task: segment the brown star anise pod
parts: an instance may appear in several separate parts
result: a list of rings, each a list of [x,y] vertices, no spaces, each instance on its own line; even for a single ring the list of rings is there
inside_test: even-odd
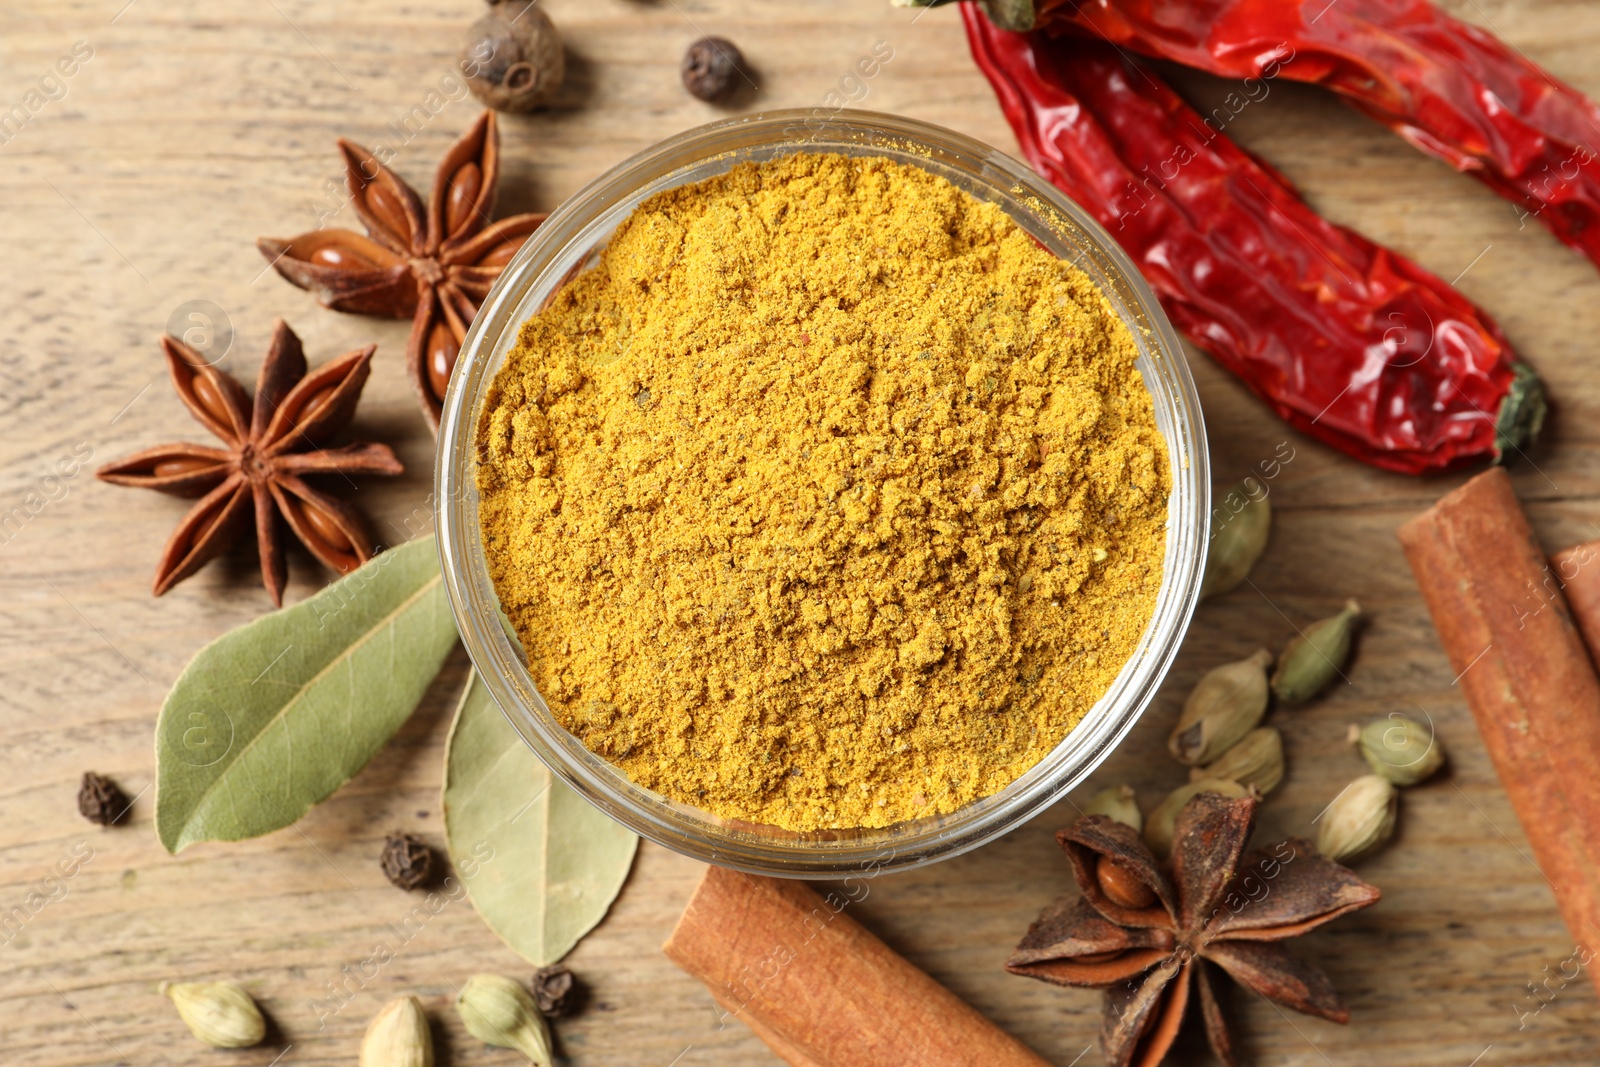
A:
[[[1294,839],[1244,857],[1259,800],[1202,794],[1190,801],[1178,817],[1169,875],[1133,829],[1103,816],[1088,816],[1056,835],[1070,859],[1083,896],[1049,907],[1031,927],[1006,964],[1010,972],[1061,985],[1107,989],[1100,1039],[1105,1057],[1113,1067],[1155,1067],[1174,1041],[1196,988],[1206,1035],[1217,1056],[1231,1067],[1237,1062],[1215,985],[1217,969],[1280,1005],[1342,1023],[1349,1017],[1326,975],[1275,944],[1378,901],[1380,892],[1343,867],[1324,859],[1306,842]]]
[[[349,425],[368,374],[375,345],[352,351],[308,373],[299,337],[280,319],[260,370],[254,399],[235,379],[208,364],[200,354],[171,335],[160,339],[177,393],[196,419],[225,444],[224,449],[185,443],[157,446],[101,468],[96,476],[108,482],[200,499],[170,537],[158,566],[152,590],[157,597],[232,546],[244,534],[253,511],[264,585],[280,606],[286,573],[279,516],[314,555],[331,568],[346,574],[371,557],[374,547],[358,512],[350,504],[312,487],[304,478],[317,475],[400,474],[403,468],[388,445],[365,443],[323,447]]]
[[[519,214],[488,224],[496,197],[499,137],[494,113],[486,110],[441,161],[426,211],[417,193],[365,148],[342,139],[337,142],[346,162],[346,182],[354,208],[370,237],[340,228],[315,230],[287,240],[261,238],[258,247],[284,278],[316,294],[323,305],[338,311],[413,319],[407,347],[407,371],[431,427],[437,431],[443,398],[467,330],[497,277],[545,214]]]

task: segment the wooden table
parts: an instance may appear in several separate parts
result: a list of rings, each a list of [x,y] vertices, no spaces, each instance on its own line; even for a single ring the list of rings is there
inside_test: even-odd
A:
[[[356,779],[294,827],[256,841],[164,854],[151,830],[152,726],[165,691],[197,647],[268,608],[248,552],[208,568],[159,601],[148,596],[149,574],[182,503],[96,483],[93,466],[166,439],[203,439],[169,389],[154,338],[207,300],[235,332],[224,366],[251,380],[275,317],[291,321],[315,362],[375,339],[380,351],[358,425],[363,436],[394,443],[409,473],[362,489],[359,502],[385,532],[425,500],[433,445],[401,373],[406,324],[333,314],[265,270],[253,238],[309,230],[338,170],[334,137],[397,144],[396,169],[425,189],[439,154],[478,111],[471,99],[450,99],[449,61],[477,6],[472,0],[350,3],[32,0],[0,14],[0,111],[24,100],[79,40],[93,53],[70,78],[44,83],[38,110],[0,146],[2,343],[0,369],[0,777],[0,913],[26,916],[0,943],[0,1060],[9,1065],[353,1064],[365,1022],[388,997],[410,990],[425,1000],[449,1065],[519,1063],[466,1037],[449,1006],[451,989],[476,971],[529,972],[461,902],[435,915],[376,976],[355,971],[415,902],[385,882],[376,863],[384,832],[403,826],[442,844],[438,794],[448,714],[468,666],[459,651],[414,718]],[[1090,787],[1130,781],[1148,806],[1183,778],[1162,748],[1184,692],[1205,668],[1270,646],[1353,595],[1371,612],[1347,685],[1306,709],[1274,714],[1289,746],[1290,779],[1263,809],[1265,834],[1308,833],[1311,818],[1363,766],[1343,742],[1347,723],[1399,709],[1430,714],[1452,758],[1449,774],[1406,795],[1398,840],[1359,869],[1385,891],[1383,903],[1299,943],[1331,974],[1354,1013],[1349,1028],[1283,1013],[1240,994],[1242,1046],[1258,1064],[1592,1065],[1600,1054],[1600,1012],[1586,981],[1531,994],[1574,950],[1483,750],[1392,534],[1455,482],[1380,475],[1293,434],[1205,358],[1193,352],[1219,481],[1240,478],[1288,441],[1295,457],[1271,486],[1279,522],[1254,584],[1204,606],[1162,697]],[[737,40],[759,72],[760,94],[742,107],[819,106],[879,40],[894,52],[858,103],[933,121],[1015,150],[988,88],[969,61],[955,11],[892,10],[883,0],[547,0],[570,48],[568,83],[550,111],[505,122],[501,212],[552,208],[597,173],[664,136],[721,114],[682,92],[675,67],[684,46],[704,31]],[[1488,307],[1546,379],[1558,407],[1542,445],[1511,471],[1549,548],[1595,535],[1600,506],[1600,390],[1593,367],[1600,328],[1600,274],[1506,204],[1313,89],[1276,83],[1228,131],[1291,175],[1321,210],[1415,257]],[[1065,804],[976,854],[875,882],[855,913],[875,932],[1057,1064],[1093,1063],[1099,997],[1005,976],[999,965],[1028,922],[1070,879],[1050,836],[1072,810]],[[611,915],[568,960],[594,990],[588,1012],[558,1028],[567,1062],[586,1066],[773,1063],[761,1045],[657,951],[701,869],[647,842]],[[1581,0],[1461,0],[1460,15],[1493,28],[1563,78],[1600,95],[1600,11]],[[222,976],[243,980],[275,1020],[267,1046],[225,1054],[194,1044],[155,990],[159,980]],[[129,825],[101,831],[78,818],[73,798],[84,769],[112,774],[137,799]],[[1182,73],[1176,79],[1205,110],[1221,102],[1226,84]],[[327,578],[304,554],[292,557],[291,601]],[[346,989],[347,1007],[320,1021],[312,1000]],[[72,878],[52,874],[78,855]]]

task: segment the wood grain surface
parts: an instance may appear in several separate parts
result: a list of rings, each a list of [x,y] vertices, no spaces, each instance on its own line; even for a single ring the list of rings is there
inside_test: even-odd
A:
[[[22,103],[29,118],[0,137],[0,800],[0,1050],[14,1067],[353,1064],[365,1022],[388,997],[414,991],[432,1013],[444,1066],[521,1062],[467,1038],[450,1008],[453,991],[475,971],[530,972],[460,901],[396,936],[417,901],[384,882],[376,861],[385,831],[405,827],[442,846],[438,795],[448,714],[467,667],[459,651],[414,718],[361,775],[294,827],[255,841],[164,854],[151,829],[152,727],[165,690],[201,644],[268,609],[249,552],[211,566],[158,601],[147,595],[151,571],[183,502],[95,482],[95,465],[167,439],[206,439],[169,390],[154,338],[165,329],[232,330],[224,367],[251,380],[275,317],[289,319],[315,362],[374,340],[380,348],[356,430],[395,445],[408,474],[363,484],[357,499],[389,539],[427,498],[433,445],[401,371],[406,324],[333,314],[268,272],[252,241],[310,230],[337,202],[336,136],[396,146],[395,168],[420,186],[478,106],[451,92],[450,63],[476,0],[223,0],[23,0],[0,12],[0,113]],[[1485,755],[1395,540],[1394,528],[1461,480],[1385,476],[1293,435],[1204,357],[1193,352],[1219,481],[1240,478],[1287,444],[1294,456],[1271,485],[1279,522],[1252,584],[1204,606],[1162,697],[1089,787],[1130,781],[1148,806],[1184,778],[1163,747],[1185,690],[1204,669],[1286,639],[1352,595],[1370,612],[1347,684],[1305,709],[1274,713],[1292,766],[1263,813],[1264,834],[1309,833],[1312,818],[1362,766],[1343,741],[1348,722],[1396,710],[1430,715],[1451,757],[1447,774],[1405,795],[1398,840],[1359,869],[1386,893],[1382,903],[1299,942],[1335,979],[1353,1013],[1348,1028],[1281,1012],[1260,998],[1236,995],[1242,1047],[1257,1064],[1590,1065],[1600,1058],[1600,1012],[1586,982],[1558,977],[1575,948]],[[726,113],[687,97],[676,78],[680,51],[700,33],[721,33],[743,46],[760,82],[735,107],[824,106],[879,40],[894,52],[857,103],[934,121],[1015,151],[987,86],[970,63],[955,12],[892,10],[883,0],[546,0],[570,51],[567,85],[548,112],[505,121],[501,211],[548,210],[604,169],[667,135]],[[1274,83],[1228,130],[1300,183],[1318,209],[1418,259],[1487,307],[1547,381],[1557,406],[1544,442],[1510,470],[1549,549],[1600,532],[1600,274],[1498,198],[1311,88]],[[1036,912],[1070,882],[1050,834],[1074,815],[1070,800],[982,851],[912,873],[877,878],[854,916],[1055,1064],[1094,1063],[1099,997],[1006,976],[999,965]],[[658,951],[701,868],[647,842],[612,914],[569,958],[593,992],[586,1013],[557,1027],[563,1062],[582,1065],[730,1065],[774,1062],[763,1046]],[[1450,5],[1592,95],[1600,95],[1600,10],[1582,0],[1465,0]],[[195,1045],[155,989],[162,979],[242,980],[274,1020],[268,1045],[237,1053]],[[85,769],[113,775],[136,801],[128,824],[104,831],[79,819],[73,797]],[[291,557],[290,602],[306,596],[328,577],[302,552]],[[1223,101],[1228,84],[1175,71],[1177,83],[1207,110]],[[76,44],[93,54],[65,77],[53,71]],[[362,966],[380,944],[396,957],[378,969]],[[1179,1059],[1207,1062],[1192,1040]]]

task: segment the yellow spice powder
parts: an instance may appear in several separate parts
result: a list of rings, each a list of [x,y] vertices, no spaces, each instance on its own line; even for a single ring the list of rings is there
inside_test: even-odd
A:
[[[642,204],[614,235],[599,266],[575,278],[523,327],[517,347],[497,377],[477,435],[484,539],[493,579],[540,691],[565,727],[641,785],[719,815],[797,830],[878,826],[950,810],[1005,787],[1055,747],[1113,682],[1149,622],[1160,582],[1170,470],[1130,335],[1087,276],[1049,254],[1001,212],[921,169],[882,159],[801,153],[660,194]]]

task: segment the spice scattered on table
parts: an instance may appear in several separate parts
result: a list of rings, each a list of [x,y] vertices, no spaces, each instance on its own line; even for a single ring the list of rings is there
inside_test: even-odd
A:
[[[1282,738],[1278,730],[1271,727],[1261,727],[1253,730],[1225,751],[1213,762],[1205,766],[1192,768],[1190,773],[1191,781],[1202,781],[1208,779],[1224,779],[1234,781],[1246,787],[1254,787],[1263,796],[1269,794],[1283,779],[1285,768]]]
[[[403,468],[387,445],[366,443],[329,447],[351,421],[368,374],[375,345],[350,352],[309,373],[299,338],[279,319],[260,370],[253,400],[241,385],[179,339],[166,335],[161,341],[175,390],[192,415],[227,446],[222,448],[183,443],[156,446],[101,468],[96,477],[111,483],[201,499],[181,521],[164,548],[152,587],[157,597],[235,544],[249,527],[252,512],[264,587],[280,606],[287,576],[281,528],[285,525],[322,563],[344,575],[371,557],[375,548],[357,509],[313,485],[311,480],[323,475],[400,474]]]
[[[1249,657],[1214,668],[1201,677],[1185,701],[1179,720],[1169,737],[1168,750],[1174,758],[1187,765],[1204,764],[1216,759],[1237,743],[1258,725],[1267,710],[1269,691],[1266,670],[1273,662],[1272,653],[1259,649]]]
[[[217,1048],[247,1048],[259,1044],[265,1037],[265,1020],[251,996],[239,984],[229,981],[211,981],[188,983],[162,982],[159,992],[170,1000],[195,1038],[205,1044]]]
[[[1353,861],[1364,857],[1388,842],[1395,829],[1399,800],[1398,791],[1389,779],[1376,774],[1361,776],[1345,787],[1320,815],[1317,824],[1317,848],[1325,857],[1338,862]]]
[[[574,1014],[583,998],[583,991],[576,981],[575,975],[564,965],[557,964],[539,968],[534,973],[531,984],[535,1001],[541,1014],[552,1019]]]
[[[1010,972],[1065,986],[1104,988],[1107,992],[1100,1044],[1111,1067],[1159,1063],[1176,1036],[1192,999],[1197,999],[1209,1044],[1225,1064],[1237,1061],[1216,986],[1220,971],[1279,1005],[1341,1023],[1349,1016],[1325,974],[1276,944],[1378,901],[1381,893],[1344,868],[1317,855],[1306,842],[1294,839],[1245,855],[1259,802],[1253,796],[1233,800],[1202,793],[1187,803],[1179,816],[1171,865],[1163,867],[1131,828],[1100,816],[1086,817],[1056,836],[1070,860],[1082,897],[1051,905],[1031,927],[1005,965]],[[1129,883],[1145,889],[1134,904],[1126,903]]]
[[[1257,478],[1246,478],[1216,499],[1212,511],[1209,547],[1200,597],[1205,599],[1230,591],[1245,580],[1266,549],[1271,527],[1272,512],[1266,487]]]
[[[1399,538],[1488,753],[1576,943],[1587,943],[1600,927],[1600,678],[1581,638],[1505,471],[1495,467],[1441,498],[1433,507],[1400,527]],[[1600,991],[1600,968],[1589,968],[1590,979]]]
[[[533,1067],[550,1067],[552,1056],[549,1032],[544,1018],[528,991],[515,980],[496,974],[478,974],[468,979],[457,997],[456,1008],[461,1021],[470,1034],[491,1046],[515,1049],[528,1059]]]
[[[1142,839],[1153,854],[1164,859],[1170,855],[1176,837],[1179,817],[1194,797],[1201,795],[1215,795],[1230,799],[1240,799],[1255,795],[1253,790],[1239,782],[1217,778],[1200,778],[1180,786],[1168,794],[1149,814],[1144,821]]]
[[[799,153],[662,193],[645,202],[613,235],[599,266],[569,282],[526,324],[487,396],[477,438],[480,514],[489,570],[540,692],[561,724],[643,786],[713,813],[801,830],[889,824],[952,810],[1009,784],[1055,747],[1109,687],[1142,637],[1160,587],[1170,471],[1131,335],[1089,278],[1043,249],[995,205],[981,203],[924,169],[882,159]]]
[[[1352,725],[1350,733],[1362,756],[1374,772],[1398,786],[1407,787],[1418,784],[1438,771],[1445,761],[1445,751],[1429,727],[1399,713],[1391,713],[1388,717],[1372,721],[1365,728]]]
[[[380,861],[382,869],[389,882],[402,889],[411,890],[426,886],[432,881],[434,873],[434,854],[432,848],[422,839],[412,834],[396,831],[387,837]]]
[[[1338,614],[1311,624],[1290,641],[1279,659],[1271,680],[1272,693],[1285,704],[1303,703],[1318,695],[1336,678],[1341,677],[1350,655],[1354,628],[1361,614],[1359,605],[1352,598]]]
[[[1421,266],[1317,215],[1287,180],[1205,121],[1149,68],[1102,41],[1006,33],[969,5],[962,8],[970,43],[1031,165],[1103,224],[1141,268],[1175,325],[1300,431],[1364,462],[1405,473],[1424,473],[1488,460],[1528,444],[1543,423],[1543,388],[1488,315]]]
[[[561,959],[602,920],[629,875],[637,845],[636,835],[568,787],[528,747],[490,694],[481,676],[474,670],[463,689],[446,745],[442,806],[450,860],[467,888],[475,911],[504,943],[535,966],[545,966]],[[482,879],[474,875],[492,860],[494,874]]]
[[[418,999],[412,995],[403,995],[387,1002],[373,1018],[366,1029],[360,1049],[359,1067],[434,1067],[434,1048],[430,1026]]]
[[[561,86],[565,73],[565,54],[562,40],[553,22],[536,0],[489,0],[489,10],[469,28],[457,63],[465,75],[468,88],[481,103],[497,111],[528,113],[549,100]]]
[[[417,193],[369,150],[341,138],[338,144],[345,161],[351,203],[369,236],[338,228],[317,229],[289,239],[261,238],[257,247],[283,278],[315,294],[324,306],[343,312],[413,319],[406,354],[407,371],[430,427],[437,431],[442,402],[465,334],[496,279],[545,214],[520,214],[489,223],[497,195],[499,134],[494,112],[486,110],[441,161],[426,209]]]
[[[1125,784],[1109,787],[1099,792],[1082,807],[1081,812],[1086,815],[1098,814],[1129,826],[1136,832],[1142,831],[1143,815],[1137,803],[1135,791]]]
[[[693,96],[705,101],[715,101],[729,94],[747,76],[744,72],[745,62],[742,53],[732,42],[720,37],[703,37],[692,43],[685,52],[680,68],[683,85]]]
[[[743,1021],[787,1064],[838,1067],[881,1067],[906,1064],[971,1064],[986,1067],[1049,1067],[1040,1058],[858,924],[846,910],[867,891],[860,878],[847,879],[841,888],[821,895],[809,885],[709,867],[663,949],[672,961],[703,984],[724,1010],[722,1018]]]
[[[258,617],[212,641],[190,660],[163,703],[155,732],[156,775],[154,825],[159,840],[173,854],[201,840],[238,840],[263,835],[290,825],[352,778],[409,717],[460,638],[442,586],[437,546],[431,533],[395,547],[290,607]],[[271,794],[252,785],[271,779]]]
[[[91,822],[101,826],[110,826],[120,821],[130,806],[126,797],[113,780],[92,772],[84,772],[77,798],[78,809],[81,815]]]

